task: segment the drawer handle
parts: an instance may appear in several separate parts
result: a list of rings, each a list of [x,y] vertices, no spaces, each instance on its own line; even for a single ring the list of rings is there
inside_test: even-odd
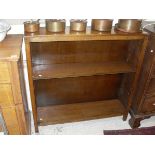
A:
[[[155,103],[151,104],[154,106],[155,106]]]
[[[152,53],[155,51],[153,50],[149,51]]]

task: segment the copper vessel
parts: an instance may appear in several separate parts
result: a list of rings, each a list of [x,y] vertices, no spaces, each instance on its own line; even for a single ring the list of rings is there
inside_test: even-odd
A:
[[[24,31],[27,32],[33,33],[39,31],[39,29],[40,25],[39,20],[34,21],[32,20],[30,21],[28,21],[24,22]]]
[[[47,31],[54,32],[64,32],[65,30],[66,23],[65,19],[47,19],[46,22],[46,27]]]
[[[116,24],[116,29],[123,32],[134,33],[142,31],[141,30],[141,28],[142,20],[138,19],[119,19],[117,26]]]
[[[85,19],[81,20],[83,19],[74,19],[70,20],[70,29],[71,31],[75,31],[79,32],[86,31],[87,24],[87,20]]]
[[[91,27],[93,29],[91,30],[102,31],[104,32],[105,31],[108,32],[106,31],[111,31],[112,27],[113,20],[111,19],[92,19]]]

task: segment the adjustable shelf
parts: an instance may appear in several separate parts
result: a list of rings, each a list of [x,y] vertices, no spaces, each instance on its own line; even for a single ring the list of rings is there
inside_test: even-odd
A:
[[[72,77],[87,76],[100,75],[109,74],[113,74],[126,73],[135,72],[135,70],[131,65],[126,62],[104,62],[102,63],[74,63],[60,64],[42,65],[33,65],[33,79],[36,80],[41,79],[60,78]]]

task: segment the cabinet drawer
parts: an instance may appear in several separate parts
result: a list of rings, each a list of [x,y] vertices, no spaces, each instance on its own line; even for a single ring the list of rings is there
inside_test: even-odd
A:
[[[155,112],[155,96],[151,96],[153,97],[146,97],[146,98],[142,107],[142,112],[147,113]]]
[[[14,105],[13,96],[11,86],[10,84],[0,84],[0,105],[2,108],[8,106]]]
[[[10,77],[9,73],[8,64],[4,62],[0,62],[0,83],[10,83]]]
[[[14,105],[13,107],[3,108],[2,107],[2,112],[6,126],[7,126],[7,131],[8,129],[9,134],[13,135],[17,135],[20,134],[20,130],[17,116],[16,112],[16,108]]]

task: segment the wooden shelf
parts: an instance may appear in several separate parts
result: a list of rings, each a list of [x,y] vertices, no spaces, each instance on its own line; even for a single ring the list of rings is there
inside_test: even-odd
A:
[[[131,67],[131,65],[126,62],[105,62],[103,63],[76,63],[60,64],[42,65],[34,65],[33,68],[33,79],[36,80],[41,79],[60,78],[71,77],[88,76],[99,75],[110,74],[127,73],[136,71]]]
[[[69,104],[65,105],[56,105],[52,106],[40,107],[37,108],[38,116],[38,121],[39,125],[44,125],[62,123],[71,122],[87,120],[92,119],[96,119],[109,117],[118,116],[122,115],[124,111],[124,108],[122,104],[119,100],[115,99],[113,100],[109,100],[92,102],[82,103]]]

